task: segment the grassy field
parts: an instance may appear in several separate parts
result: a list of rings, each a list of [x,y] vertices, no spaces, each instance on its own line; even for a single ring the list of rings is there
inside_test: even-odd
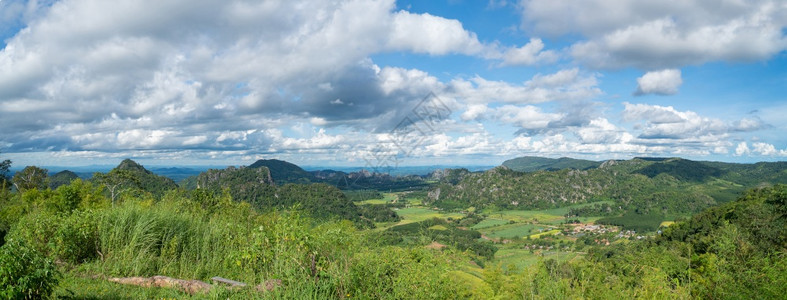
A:
[[[521,271],[523,269],[531,265],[535,264],[541,259],[554,259],[562,262],[575,259],[582,256],[580,254],[571,252],[553,251],[537,251],[536,253],[532,253],[528,250],[522,249],[501,249],[496,253],[495,258],[492,262],[494,264],[500,264],[504,269]]]
[[[538,230],[543,230],[547,229],[542,225],[534,224],[518,223],[513,224],[509,224],[493,227],[489,227],[478,230],[483,234],[491,238],[504,238],[523,237],[536,234],[541,232]]]
[[[507,220],[491,218],[488,218],[471,227],[472,229],[477,230],[486,228],[491,227],[509,224],[509,221]]]
[[[353,202],[357,205],[378,204],[384,204],[388,203],[386,200],[382,199],[370,199],[368,200]]]
[[[507,210],[491,211],[487,210],[483,212],[487,214],[493,219],[496,219],[519,222],[535,222],[549,224],[557,224],[565,220],[564,216],[568,213],[571,208],[579,208],[592,205],[605,203],[608,204],[614,204],[614,201],[600,201],[596,202],[579,204],[558,208],[542,210]],[[580,221],[584,223],[589,222],[593,222],[601,217],[579,217]]]
[[[384,198],[380,199],[371,199],[362,201],[358,201],[354,202],[356,205],[377,204],[384,204],[391,203],[399,197],[396,193],[382,193]]]
[[[422,207],[409,207],[395,210],[398,215],[402,217],[403,220],[396,225],[408,224],[409,223],[418,222],[436,217],[444,219],[450,218],[459,219],[464,217],[464,215],[460,213],[446,213],[428,208]]]

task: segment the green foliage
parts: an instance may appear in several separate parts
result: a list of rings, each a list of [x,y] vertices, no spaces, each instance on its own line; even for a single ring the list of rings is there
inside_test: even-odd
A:
[[[46,188],[47,184],[47,175],[48,171],[44,169],[34,166],[27,166],[22,170],[16,173],[13,177],[12,181],[17,190],[24,192],[24,191],[34,189],[42,189]]]
[[[458,228],[453,224],[440,218],[431,218],[423,221],[394,226],[379,235],[383,244],[393,245],[413,243],[420,245],[434,241],[444,244],[452,246],[459,250],[463,251],[468,250],[475,254],[488,260],[494,257],[497,248],[492,245],[489,242],[480,240],[481,235],[478,231],[472,230],[466,230]],[[446,228],[443,230],[435,229],[438,225]]]
[[[48,297],[57,283],[58,277],[58,273],[53,262],[34,249],[27,246],[23,240],[12,239],[0,248],[0,298],[9,299],[37,299]]]
[[[359,214],[365,219],[369,220],[373,222],[397,222],[401,220],[401,217],[386,204],[371,204],[369,205],[364,205],[358,206]]]
[[[296,184],[286,184],[277,190],[278,197],[274,197],[268,200],[268,205],[275,207],[280,207],[285,208],[297,205],[305,211],[309,212],[315,217],[324,219],[337,217],[343,219],[350,220],[366,226],[372,226],[374,225],[360,218],[361,214],[357,206],[351,201],[338,189],[332,186],[325,184],[310,184],[306,185]]]
[[[407,249],[396,247],[385,247],[373,252],[363,252],[354,256],[349,271],[349,285],[344,296],[353,298],[386,299],[455,299],[457,290],[451,279],[445,275],[450,269],[447,259],[426,249],[418,248]]]
[[[76,264],[91,260],[99,256],[99,214],[95,211],[88,210],[84,211],[77,211],[70,215],[64,218],[58,223],[49,244],[52,249],[52,256],[64,261]]]
[[[10,181],[9,173],[9,169],[12,163],[11,161],[6,159],[7,160],[4,160],[0,161],[0,187],[1,185],[4,189],[6,188],[10,188],[11,184],[8,184],[8,181]]]

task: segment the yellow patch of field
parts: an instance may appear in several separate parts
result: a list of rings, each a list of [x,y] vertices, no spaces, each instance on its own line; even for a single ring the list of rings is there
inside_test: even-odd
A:
[[[545,235],[550,235],[555,234],[559,232],[560,232],[560,230],[554,229],[555,230],[551,230],[544,232],[536,234],[530,235],[530,238],[533,239],[538,238]]]
[[[356,205],[378,204],[384,204],[388,203],[386,200],[382,199],[368,199],[370,200],[358,201],[360,202],[355,202]]]
[[[662,222],[661,222],[660,226],[663,227],[668,227],[675,223],[674,221],[664,221]]]
[[[448,229],[445,226],[441,225],[435,225],[428,228],[429,229],[435,230],[439,230],[443,231]]]
[[[399,224],[405,224],[414,222],[418,222],[429,219],[434,218],[440,218],[445,219],[449,218],[460,219],[464,217],[464,215],[460,213],[444,213],[444,212],[423,207],[410,207],[397,210],[396,209],[396,213],[404,219]]]

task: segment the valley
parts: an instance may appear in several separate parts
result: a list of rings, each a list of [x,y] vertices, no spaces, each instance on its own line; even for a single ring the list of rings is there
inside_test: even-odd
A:
[[[1,281],[17,276],[41,285],[29,291],[61,298],[207,297],[212,298],[291,298],[309,294],[324,298],[549,298],[553,295],[604,298],[612,290],[620,296],[703,298],[727,295],[775,297],[781,295],[787,269],[784,234],[787,164],[782,162],[745,165],[693,161],[677,158],[620,160],[591,163],[587,161],[525,157],[488,170],[441,169],[422,175],[397,176],[369,172],[307,171],[294,164],[278,160],[261,160],[249,166],[207,170],[176,182],[128,159],[105,173],[96,172],[87,180],[65,170],[47,178],[45,170],[30,165],[5,181],[15,185],[0,192]],[[214,282],[207,294],[199,294],[175,287],[146,288],[109,282],[110,278],[160,275],[207,282],[214,276],[250,283],[258,288],[230,288]],[[734,284],[752,272],[758,274],[746,284]],[[527,171],[512,170],[526,165]]]

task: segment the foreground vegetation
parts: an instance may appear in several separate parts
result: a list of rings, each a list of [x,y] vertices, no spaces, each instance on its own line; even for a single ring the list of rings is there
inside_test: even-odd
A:
[[[396,193],[356,192],[351,199],[325,185],[289,184],[275,187],[263,182],[263,192],[252,200],[235,198],[244,195],[215,182],[247,173],[214,173],[193,190],[177,189],[146,188],[145,171],[138,172],[117,172],[89,181],[78,179],[54,188],[40,182],[0,190],[0,297],[5,298],[192,298],[443,299],[472,298],[477,299],[652,298],[744,298],[779,299],[787,293],[787,186],[780,185],[750,190],[737,200],[711,208],[663,229],[661,234],[643,232],[630,235],[616,226],[592,227],[594,231],[576,230],[590,226],[578,214],[608,211],[611,200],[538,211],[486,209],[451,212],[424,205],[425,193]],[[107,278],[156,275],[210,282],[211,277],[218,276],[248,283],[249,287],[233,289],[218,286],[208,292],[191,295],[175,288],[148,288],[112,283]],[[395,215],[375,221],[361,217],[367,212],[394,211]],[[343,207],[352,213],[315,211],[323,201],[335,210]],[[608,214],[612,222],[627,215]],[[274,282],[271,289],[254,288]],[[244,189],[259,192],[250,185]]]

